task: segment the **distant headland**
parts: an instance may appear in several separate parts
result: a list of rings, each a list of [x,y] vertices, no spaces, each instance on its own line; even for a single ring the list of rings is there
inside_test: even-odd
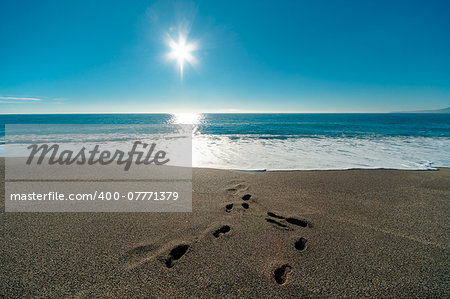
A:
[[[447,107],[447,108],[432,110],[427,110],[409,111],[404,111],[390,112],[393,113],[450,113],[450,107]]]

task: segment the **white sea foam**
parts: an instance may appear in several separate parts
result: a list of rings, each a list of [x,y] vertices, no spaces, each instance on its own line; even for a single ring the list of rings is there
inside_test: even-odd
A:
[[[247,135],[216,135],[194,134],[192,142],[192,166],[197,167],[248,170],[315,170],[360,168],[367,169],[382,168],[420,170],[435,169],[439,167],[450,167],[450,137],[388,137],[384,136],[358,137],[283,137]],[[12,140],[20,147],[21,143],[60,143],[64,149],[79,148],[82,141],[86,146],[100,144],[103,148],[129,150],[133,141],[151,142],[157,139],[162,141],[161,135],[153,135],[95,134],[82,137],[73,135],[69,136],[55,136],[46,139],[41,136],[12,136]],[[0,145],[0,156],[5,156],[4,145]],[[178,141],[165,138],[171,144]],[[14,147],[12,152],[17,153]]]
[[[200,167],[251,170],[314,170],[359,168],[370,169],[378,168],[427,170],[439,167],[450,167],[450,138],[444,137],[437,138],[423,137],[388,137],[354,138],[312,137],[279,139],[261,138],[255,138],[255,136],[241,136],[205,135],[196,135],[193,140],[193,167]]]

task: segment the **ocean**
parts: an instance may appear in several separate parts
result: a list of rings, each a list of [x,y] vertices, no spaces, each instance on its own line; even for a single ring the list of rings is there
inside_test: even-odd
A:
[[[103,125],[106,131],[109,125],[115,125],[113,131],[121,124],[126,130],[142,124],[153,124],[158,125],[187,123],[191,125],[193,130],[192,151],[192,163],[194,167],[248,170],[313,170],[361,168],[366,169],[384,168],[395,169],[427,170],[439,167],[450,167],[450,114],[393,114],[173,114],[106,114],[34,115],[0,115],[0,156],[5,142],[5,124],[54,124],[56,129],[58,124],[92,124]],[[108,141],[120,143],[137,138],[135,134],[121,134],[120,138],[110,139],[113,132],[109,131]],[[86,133],[85,138],[100,140],[106,135],[92,136]]]

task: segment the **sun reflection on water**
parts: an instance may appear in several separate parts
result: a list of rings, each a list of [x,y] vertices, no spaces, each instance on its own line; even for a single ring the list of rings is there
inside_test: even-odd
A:
[[[196,113],[175,113],[177,114],[172,114],[172,117],[171,122],[174,124],[185,124],[196,125],[200,124],[201,121],[203,117],[202,114]]]

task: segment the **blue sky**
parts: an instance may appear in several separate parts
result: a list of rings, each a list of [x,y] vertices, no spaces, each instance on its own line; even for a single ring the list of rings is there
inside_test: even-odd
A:
[[[450,106],[450,1],[244,1],[235,1],[0,1],[0,113],[179,112],[385,112],[401,110],[437,109]],[[176,63],[167,58],[170,49],[167,43],[168,35],[178,41],[178,34],[187,32],[187,43],[196,43],[197,49],[191,53],[198,62],[193,65],[185,64],[182,77]]]

